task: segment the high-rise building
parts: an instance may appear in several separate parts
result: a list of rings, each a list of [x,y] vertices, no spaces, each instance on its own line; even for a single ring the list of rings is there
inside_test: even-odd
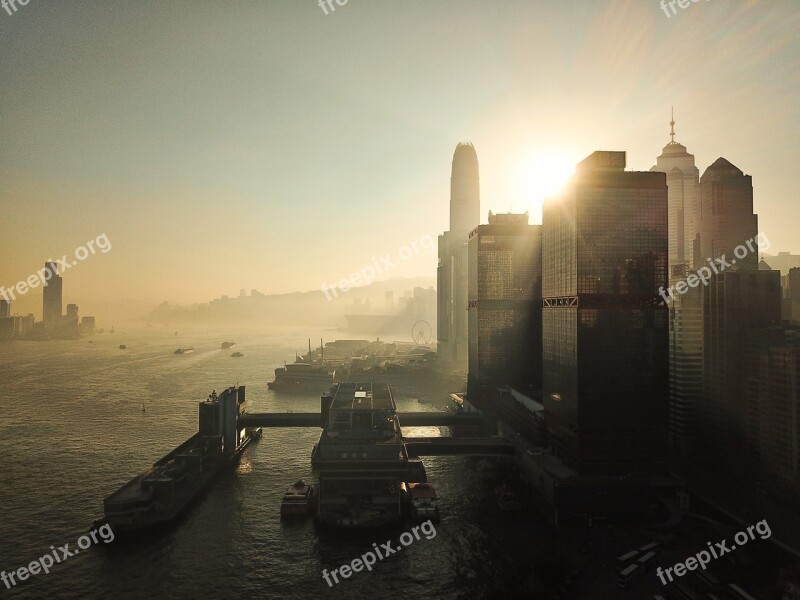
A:
[[[10,318],[10,302],[4,299],[0,299],[0,318]]]
[[[77,322],[78,320],[78,315],[79,309],[78,305],[74,304],[68,304],[66,308],[66,315],[67,319],[71,321],[73,320]]]
[[[452,164],[450,210],[450,230],[439,236],[438,245],[439,266],[437,270],[438,290],[437,319],[438,359],[443,368],[452,371],[466,372],[468,364],[468,325],[467,304],[468,250],[467,246],[469,232],[478,226],[480,217],[480,188],[478,158],[475,149],[470,143],[459,143],[455,151]]]
[[[703,390],[697,413],[697,440],[698,458],[708,467],[731,476],[738,484],[746,486],[752,474],[748,467],[751,461],[747,450],[748,408],[754,400],[748,396],[747,381],[757,367],[754,360],[747,361],[742,358],[755,351],[753,330],[766,331],[767,327],[779,324],[781,315],[780,272],[754,269],[742,269],[721,272],[713,277],[704,291]]]
[[[686,293],[675,297],[669,304],[670,316],[669,347],[670,363],[670,402],[669,435],[670,447],[684,455],[690,454],[694,447],[694,429],[696,408],[702,388],[702,290],[695,287],[688,289]],[[663,149],[651,171],[665,173],[668,187],[669,278],[671,287],[682,280],[698,267],[694,265],[694,247],[698,234],[700,203],[699,171],[695,164],[695,159],[682,144],[675,142],[675,121],[672,117],[670,134],[671,140]]]
[[[528,214],[493,214],[489,212],[488,225],[480,225],[470,233],[468,245],[469,251],[469,363],[468,394],[477,394],[483,385],[510,385],[522,390],[541,390],[541,279],[542,265],[541,242],[541,225],[528,225]]]
[[[543,210],[543,400],[552,449],[561,460],[580,473],[618,473],[650,468],[664,458],[667,442],[668,394],[668,310],[659,296],[659,287],[667,284],[668,226],[668,202],[666,178],[663,173],[625,171],[625,152],[597,151],[578,164],[576,173],[559,196],[546,199]]]
[[[796,326],[775,326],[747,331],[745,335],[745,351],[739,356],[746,363],[740,367],[747,371],[746,392],[747,403],[746,452],[749,485],[766,488],[783,496],[794,497],[795,503],[800,494],[800,329]]]
[[[49,273],[49,279],[45,280],[43,291],[43,319],[46,329],[53,331],[59,327],[62,314],[62,279],[57,270],[57,264],[50,262],[45,262],[45,268]]]

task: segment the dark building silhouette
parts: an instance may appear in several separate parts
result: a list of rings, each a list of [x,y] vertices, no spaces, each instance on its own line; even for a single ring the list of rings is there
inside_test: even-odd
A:
[[[49,331],[56,330],[60,325],[62,313],[62,279],[57,270],[57,264],[50,262],[45,262],[45,268],[49,273],[49,279],[44,283],[43,294],[43,319],[45,328]]]
[[[663,173],[625,171],[625,152],[598,151],[578,164],[575,175],[560,196],[545,200],[543,218],[543,399],[552,449],[560,459],[580,473],[617,473],[649,468],[664,457],[667,437],[668,401],[668,312],[659,295],[659,287],[667,284],[668,210],[666,178]]]
[[[451,371],[466,372],[468,363],[467,282],[468,258],[467,242],[469,233],[480,223],[480,186],[478,161],[475,149],[470,143],[459,143],[455,151],[452,164],[450,211],[450,230],[439,236],[438,251],[439,262],[437,272],[438,288],[437,323],[438,359],[442,367]]]
[[[542,265],[541,242],[541,225],[528,225],[528,214],[493,214],[489,212],[488,225],[480,225],[469,234],[469,377],[468,393],[477,394],[483,385],[510,385],[522,390],[541,390],[541,275]]]
[[[4,299],[0,299],[0,318],[10,318],[10,302]]]

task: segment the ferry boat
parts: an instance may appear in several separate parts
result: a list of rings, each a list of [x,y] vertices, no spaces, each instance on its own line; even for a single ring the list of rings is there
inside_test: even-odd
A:
[[[282,368],[275,369],[275,380],[268,383],[269,389],[282,392],[297,393],[305,393],[322,394],[334,384],[334,371],[330,368],[313,364],[299,362],[286,365]]]
[[[191,348],[179,348],[175,350],[174,354],[179,355],[184,354],[191,353],[195,351],[194,347],[189,347]]]
[[[439,522],[439,511],[436,493],[434,487],[427,483],[408,483],[411,512],[412,519],[418,522],[429,520]]]
[[[294,516],[306,516],[311,512],[314,490],[312,485],[305,484],[302,480],[298,480],[297,482],[289,486],[283,497],[280,510],[280,514],[282,518]]]
[[[114,532],[122,534],[155,528],[172,523],[188,510],[193,502],[197,501],[221,473],[237,464],[241,455],[251,442],[261,436],[260,428],[238,429],[238,416],[245,412],[245,388],[234,386],[218,395],[214,391],[206,401],[199,403],[199,431],[148,469],[104,499],[105,523],[109,524]]]

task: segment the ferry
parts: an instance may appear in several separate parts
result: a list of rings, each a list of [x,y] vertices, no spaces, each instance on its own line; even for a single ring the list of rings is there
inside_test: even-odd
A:
[[[268,383],[269,389],[282,392],[297,393],[308,393],[321,394],[328,390],[334,383],[335,372],[330,368],[299,362],[286,365],[282,368],[278,368],[274,370],[275,377],[274,381]]]
[[[179,348],[175,350],[174,354],[178,355],[191,353],[195,351],[194,347],[189,347],[191,348]]]
[[[280,514],[282,518],[294,516],[306,516],[311,512],[314,493],[314,489],[312,485],[305,484],[303,480],[299,480],[289,487],[283,497],[280,510]]]
[[[430,520],[438,522],[440,517],[436,493],[434,487],[427,483],[408,483],[411,511],[411,516],[414,521],[420,522]]]

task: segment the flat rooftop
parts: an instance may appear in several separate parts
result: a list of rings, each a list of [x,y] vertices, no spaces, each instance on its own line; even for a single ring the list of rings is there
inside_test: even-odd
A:
[[[334,396],[331,406],[331,410],[363,410],[367,411],[380,410],[396,411],[396,406],[390,388],[388,384],[360,383],[353,383],[347,382],[339,384]]]

